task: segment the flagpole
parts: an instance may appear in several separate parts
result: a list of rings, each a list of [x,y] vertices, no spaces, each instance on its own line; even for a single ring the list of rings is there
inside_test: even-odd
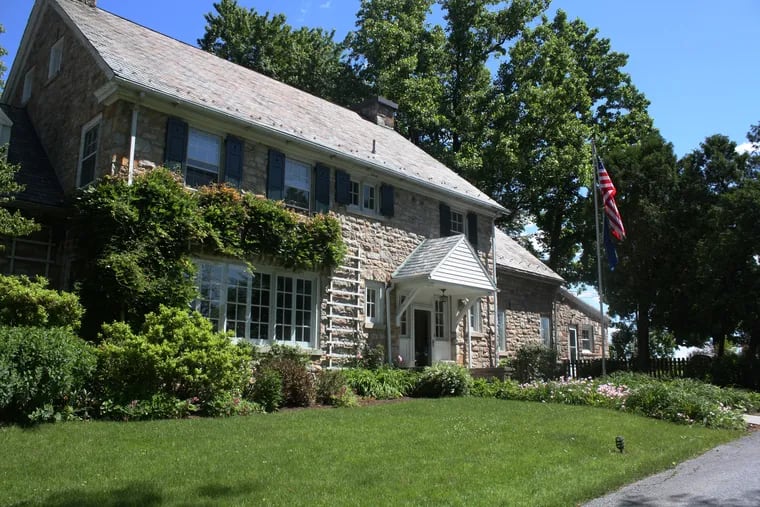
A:
[[[605,317],[603,306],[602,262],[601,257],[601,245],[599,219],[598,193],[600,186],[599,180],[598,161],[594,139],[592,138],[591,142],[593,155],[594,183],[594,187],[593,191],[594,195],[595,215],[596,243],[598,282],[599,305],[601,320],[602,356],[602,375],[606,376],[606,340]]]

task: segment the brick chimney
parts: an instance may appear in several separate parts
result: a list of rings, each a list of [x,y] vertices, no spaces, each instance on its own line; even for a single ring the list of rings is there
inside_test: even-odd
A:
[[[96,7],[96,4],[97,0],[78,0],[82,3],[90,7]]]
[[[365,119],[371,122],[390,129],[395,129],[395,117],[399,105],[383,97],[376,96],[368,99],[353,107],[353,109]]]

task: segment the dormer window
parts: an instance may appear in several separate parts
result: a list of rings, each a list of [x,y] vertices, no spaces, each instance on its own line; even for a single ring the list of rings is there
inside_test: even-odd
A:
[[[51,79],[57,75],[60,71],[62,64],[63,42],[63,38],[61,38],[51,47],[50,52],[49,58],[48,79]]]

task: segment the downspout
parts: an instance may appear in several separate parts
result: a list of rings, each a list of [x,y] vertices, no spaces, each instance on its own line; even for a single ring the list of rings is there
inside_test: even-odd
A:
[[[472,370],[472,325],[471,327],[472,320],[472,306],[469,306],[467,313],[467,338],[467,343],[468,368]]]
[[[491,364],[492,368],[498,366],[500,349],[499,348],[499,318],[497,274],[495,252],[495,247],[496,229],[495,220],[492,220],[491,251],[493,279],[493,282],[495,289],[493,293],[493,305],[494,311],[496,332],[495,335],[495,344],[494,348],[495,352],[495,357],[492,358]],[[506,333],[505,322],[503,331],[506,343]]]
[[[393,363],[392,359],[391,344],[392,339],[391,334],[391,315],[390,294],[394,287],[394,283],[392,281],[387,283],[385,290],[386,332],[386,345],[388,365],[392,365]]]
[[[134,161],[136,142],[138,112],[139,106],[135,103],[132,108],[131,127],[130,143],[128,167],[128,185],[132,185],[134,178]]]

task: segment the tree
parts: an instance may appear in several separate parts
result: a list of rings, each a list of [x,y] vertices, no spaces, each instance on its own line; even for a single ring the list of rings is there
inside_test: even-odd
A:
[[[32,220],[23,216],[19,210],[11,211],[5,206],[13,200],[13,195],[21,191],[25,188],[16,181],[16,173],[20,170],[20,166],[8,162],[7,158],[8,146],[0,146],[0,236],[9,236],[13,237],[26,235],[39,229],[39,225]]]
[[[625,222],[627,238],[617,246],[619,261],[614,271],[610,272],[604,285],[611,313],[634,319],[637,336],[637,350],[641,368],[645,369],[651,356],[650,341],[650,332],[653,328],[661,331],[666,328],[663,316],[667,311],[670,300],[668,291],[677,269],[678,238],[675,234],[671,218],[671,210],[678,206],[676,160],[672,145],[656,133],[647,137],[640,142],[612,152],[605,158],[606,165],[615,168],[615,181],[618,191],[618,205]]]
[[[224,59],[251,69],[322,98],[344,105],[355,103],[359,97],[363,97],[363,89],[347,62],[343,58],[345,46],[334,41],[334,31],[328,32],[321,29],[305,28],[294,29],[286,23],[286,17],[280,13],[270,17],[269,11],[260,16],[254,9],[246,9],[238,5],[236,0],[223,0],[213,4],[217,14],[207,13],[205,17],[207,23],[204,36],[197,41],[201,48]]]
[[[590,29],[580,20],[569,21],[564,11],[558,11],[553,21],[543,16],[540,25],[524,32],[509,51],[510,60],[500,67],[496,86],[500,102],[494,114],[494,134],[487,146],[486,162],[477,182],[511,212],[503,226],[510,231],[519,231],[530,221],[539,229],[538,240],[548,257],[547,265],[570,281],[588,280],[590,273],[583,273],[593,248],[590,238],[594,237],[586,190],[592,183],[592,159],[589,141],[593,136],[602,152],[636,142],[652,131],[651,120],[646,112],[647,100],[631,83],[630,76],[622,71],[627,59],[626,55],[611,51],[610,40],[599,37],[597,29]],[[576,262],[581,251],[585,256],[585,263]]]
[[[4,88],[5,82],[3,78],[6,70],[6,67],[1,58],[7,55],[7,51],[4,47],[0,46],[0,93]],[[0,35],[6,31],[1,23],[0,26]]]
[[[611,341],[610,354],[613,359],[621,359],[628,360],[638,356],[637,350],[637,337],[638,335],[635,323],[621,323],[616,324],[617,330],[613,335]],[[675,338],[672,333],[665,331],[656,331],[652,333],[649,349],[649,356],[651,359],[673,357],[676,346]]]

